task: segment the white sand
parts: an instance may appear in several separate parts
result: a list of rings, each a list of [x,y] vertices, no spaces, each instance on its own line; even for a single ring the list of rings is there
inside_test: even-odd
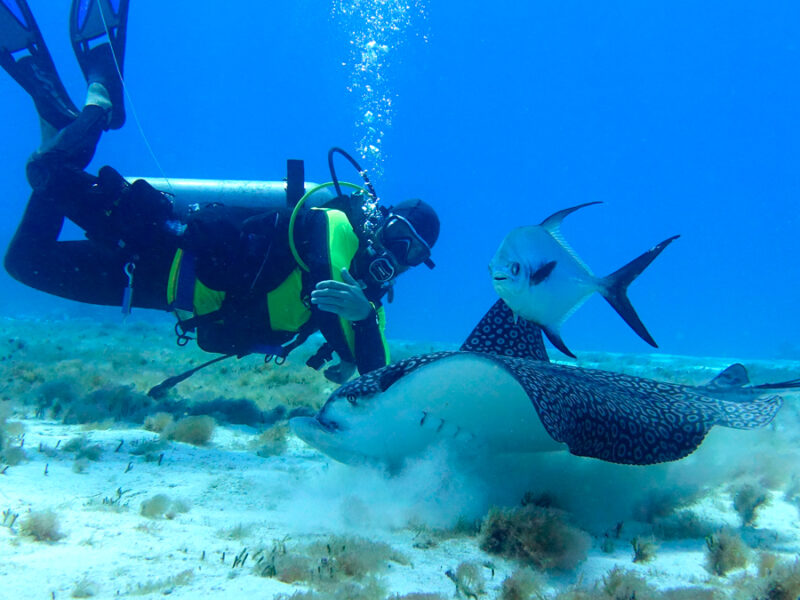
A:
[[[706,571],[704,538],[660,539],[655,561],[634,565],[630,539],[652,533],[652,525],[637,519],[636,506],[647,493],[684,486],[695,491],[710,486],[689,508],[699,521],[714,529],[726,525],[739,532],[751,546],[792,557],[800,552],[797,506],[783,497],[797,471],[796,450],[797,396],[790,396],[775,424],[757,433],[716,429],[701,449],[683,462],[650,468],[621,467],[565,455],[549,455],[486,478],[453,471],[437,452],[392,479],[377,470],[338,465],[292,437],[282,454],[262,459],[252,449],[260,431],[246,426],[219,426],[206,447],[170,442],[159,465],[131,453],[139,443],[159,437],[132,424],[116,423],[108,429],[91,429],[34,418],[37,389],[46,381],[68,376],[89,392],[110,383],[133,384],[140,391],[204,358],[199,351],[173,348],[164,328],[139,323],[127,327],[70,321],[57,322],[2,321],[2,403],[13,410],[8,421],[24,423],[27,460],[0,475],[0,510],[20,515],[13,527],[0,526],[0,600],[69,598],[81,580],[89,582],[96,598],[123,596],[143,586],[190,572],[185,581],[161,585],[144,597],[205,598],[268,598],[309,588],[303,584],[290,585],[254,573],[251,557],[259,548],[271,549],[275,540],[285,540],[290,550],[338,532],[383,541],[407,556],[410,564],[389,563],[379,576],[389,593],[429,592],[452,598],[456,588],[444,572],[467,560],[495,567],[480,567],[487,580],[487,598],[496,598],[503,579],[520,565],[482,551],[474,534],[438,539],[429,528],[452,526],[460,515],[481,517],[495,501],[516,503],[524,490],[550,491],[565,499],[578,524],[594,535],[589,557],[573,571],[542,573],[550,594],[579,582],[590,585],[618,566],[636,571],[661,588],[703,584],[730,591],[741,571],[720,578]],[[297,358],[290,366],[264,368],[256,358],[207,369],[178,387],[179,396],[209,400],[217,395],[257,400],[264,409],[279,403],[320,405],[332,387]],[[731,360],[594,354],[585,358],[585,364],[691,383],[707,380]],[[731,502],[731,484],[761,477],[770,488],[770,503],[758,512],[753,525],[744,528]],[[23,534],[20,525],[31,511],[54,511],[64,537],[54,542],[38,542]],[[81,474],[74,470],[74,455],[59,448],[80,434],[103,451]],[[800,363],[748,363],[754,381],[790,379],[800,373]],[[190,507],[169,518],[149,518],[140,514],[141,503],[159,493]],[[625,523],[611,553],[602,552],[603,533],[611,531],[619,519]],[[244,565],[233,568],[234,558],[246,549],[249,555]],[[245,535],[234,540],[231,530],[241,525]]]

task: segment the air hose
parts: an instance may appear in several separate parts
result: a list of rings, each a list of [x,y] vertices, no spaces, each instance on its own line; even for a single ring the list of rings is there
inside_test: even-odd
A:
[[[366,193],[370,193],[358,185],[347,182],[339,182],[338,181],[320,184],[312,188],[302,196],[295,206],[290,217],[288,236],[289,246],[292,254],[297,263],[307,273],[310,269],[300,257],[294,241],[294,229],[296,218],[305,202],[311,195],[320,190],[333,186],[337,189],[337,194],[341,196],[340,186],[341,186]]]
[[[332,147],[328,153],[328,164],[331,175],[332,181],[338,197],[342,195],[339,182],[334,168],[333,159],[335,153],[339,153],[349,161],[351,165],[355,168],[363,179],[368,192],[375,202],[378,202],[378,198],[373,186],[366,173],[352,156],[344,150],[338,147]]]

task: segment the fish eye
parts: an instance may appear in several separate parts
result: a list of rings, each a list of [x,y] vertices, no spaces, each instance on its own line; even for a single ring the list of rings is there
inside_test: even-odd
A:
[[[347,401],[352,405],[356,406],[357,404],[356,396],[352,394],[348,394],[346,397]]]
[[[520,272],[520,263],[514,261],[511,265],[511,273],[513,276],[517,276]]]

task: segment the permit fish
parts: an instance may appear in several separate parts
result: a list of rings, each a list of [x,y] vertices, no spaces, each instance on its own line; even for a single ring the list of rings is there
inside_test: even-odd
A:
[[[601,202],[590,202],[556,212],[538,225],[515,228],[506,236],[489,264],[494,289],[516,315],[539,325],[552,344],[566,355],[574,357],[561,338],[560,327],[594,292],[600,293],[633,330],[649,345],[658,346],[639,318],[627,296],[627,287],[677,236],[670,237],[608,276],[596,277],[563,238],[560,231],[560,225],[566,216],[577,210]]]
[[[562,451],[615,463],[643,465],[678,460],[695,451],[713,425],[742,429],[760,428],[770,422],[782,405],[782,398],[768,391],[775,388],[800,386],[800,380],[751,387],[741,364],[726,370],[707,386],[685,386],[611,372],[549,363],[540,328],[529,321],[518,319],[503,301],[499,299],[475,328],[458,351],[430,353],[400,361],[360,377],[336,389],[315,417],[299,417],[289,420],[293,432],[305,442],[338,461],[346,463],[378,463],[399,469],[407,458],[420,455],[433,445],[444,444],[468,453],[533,453]]]

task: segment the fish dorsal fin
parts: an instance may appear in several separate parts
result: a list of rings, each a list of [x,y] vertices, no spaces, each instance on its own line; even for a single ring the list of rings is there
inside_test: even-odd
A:
[[[750,383],[749,377],[746,368],[740,363],[735,363],[726,368],[711,380],[705,387],[717,389],[727,389],[740,388]]]
[[[565,217],[581,208],[592,205],[603,203],[599,201],[594,201],[561,210],[549,216],[540,224],[571,257],[583,268],[591,275],[593,273],[567,242],[563,237],[560,230],[560,226]]]
[[[475,327],[461,347],[461,351],[478,352],[518,358],[522,358],[543,361],[549,361],[542,337],[542,329],[537,325],[523,318],[517,318],[503,300],[498,300]]]

